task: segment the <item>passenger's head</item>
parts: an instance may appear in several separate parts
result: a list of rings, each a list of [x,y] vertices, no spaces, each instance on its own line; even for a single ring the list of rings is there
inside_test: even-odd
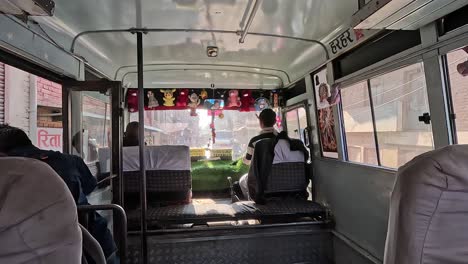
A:
[[[328,88],[326,84],[324,83],[323,83],[319,85],[319,94],[320,102],[322,102],[322,101],[327,99],[328,97]]]
[[[138,138],[139,134],[139,122],[134,121],[136,122],[131,122],[127,125],[125,133],[126,138],[127,137],[131,137]]]
[[[24,131],[18,128],[7,125],[0,125],[0,152],[7,153],[14,149],[19,147],[32,146],[32,142]]]
[[[263,128],[272,127],[275,125],[276,121],[276,113],[271,109],[265,109],[260,113],[259,117],[260,127]]]

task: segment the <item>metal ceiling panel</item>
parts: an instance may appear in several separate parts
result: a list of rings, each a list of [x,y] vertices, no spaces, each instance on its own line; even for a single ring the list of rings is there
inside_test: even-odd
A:
[[[145,69],[152,65],[181,65],[181,69],[185,65],[212,65],[221,70],[227,70],[231,67],[238,67],[285,72],[289,75],[288,79],[283,79],[285,85],[304,76],[311,67],[316,66],[326,60],[323,48],[318,45],[302,41],[250,35],[242,45],[238,41],[238,36],[234,34],[221,34],[173,32],[164,32],[160,33],[150,32],[144,36],[144,59]],[[135,35],[128,33],[108,33],[104,34],[94,34],[86,36],[77,45],[75,53],[85,58],[87,62],[102,70],[108,76],[115,76],[119,68],[123,66],[132,66],[136,65]],[[206,48],[211,43],[219,47],[219,55],[215,58],[211,58],[206,55]]]
[[[468,0],[373,0],[361,10],[353,17],[354,24],[356,29],[380,29],[403,30],[415,30],[440,18],[468,4]]]
[[[83,61],[79,59],[72,54],[61,48],[46,38],[40,37],[15,18],[4,15],[0,15],[0,47],[25,59],[40,65],[59,74],[80,80],[84,80],[84,65]]]
[[[310,39],[321,40],[343,24],[347,24],[354,13],[358,11],[358,1],[350,0],[293,0],[264,0],[262,5],[256,16],[250,31],[300,37]]]
[[[387,28],[395,30],[401,29],[408,30],[415,30],[436,20],[446,15],[451,13],[460,8],[468,4],[468,0],[436,0],[429,3],[423,7],[415,11],[403,19],[399,20]]]
[[[32,18],[42,26],[35,31],[42,35],[43,30],[57,43],[66,49],[71,49],[73,40],[76,36],[84,32],[100,30],[125,30],[136,28],[171,30],[175,29],[180,32],[151,32],[144,37],[145,51],[145,70],[154,65],[214,65],[219,70],[228,70],[232,67],[242,67],[281,72],[289,78],[280,77],[285,85],[298,80],[327,60],[327,48],[312,42],[326,38],[348,27],[351,16],[358,10],[358,1],[326,0],[262,0],[244,44],[239,43],[239,37],[236,33],[244,29],[256,0],[82,0],[78,1],[56,0],[56,8],[54,17]],[[131,66],[136,64],[136,37],[128,32],[98,33],[80,35],[73,52],[80,56],[98,71],[111,78],[116,75],[116,71],[123,66]],[[205,49],[209,45],[218,46],[220,51],[218,58],[207,58]],[[216,32],[184,32],[184,30],[216,30]]]

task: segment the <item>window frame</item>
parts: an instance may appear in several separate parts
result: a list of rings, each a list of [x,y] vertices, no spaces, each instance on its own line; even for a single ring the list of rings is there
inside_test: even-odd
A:
[[[346,162],[355,164],[360,165],[381,168],[388,168],[381,165],[380,153],[379,149],[378,138],[376,127],[374,106],[370,84],[370,78],[347,85],[347,86],[341,89],[345,89],[360,83],[365,83],[366,85],[367,94],[370,104],[371,118],[373,129],[372,134],[373,132],[373,137],[375,146],[377,162],[377,165],[352,161],[349,159],[348,142],[347,144],[346,127],[344,118],[343,105],[343,100],[340,101],[339,108],[339,112],[341,117],[340,119],[340,123],[342,134],[341,132],[343,143],[344,153],[343,157]],[[342,96],[341,91],[340,92],[340,96]],[[392,169],[391,167],[387,169]]]
[[[303,142],[306,147],[310,149],[310,150],[312,154],[312,150],[311,146],[312,144],[311,135],[311,123],[310,112],[308,111],[308,107],[309,105],[307,100],[306,100],[299,102],[290,106],[283,108],[282,113],[283,120],[282,125],[284,129],[283,130],[287,131],[289,134],[287,123],[288,123],[287,118],[287,113],[291,111],[296,111],[297,123],[299,130],[301,129],[298,110],[301,108],[303,108],[306,114],[307,124],[304,128],[307,132],[307,141],[309,142]],[[302,135],[300,135],[301,137],[302,139]]]
[[[453,145],[459,144],[456,122],[456,113],[454,107],[452,88],[449,69],[448,54],[452,52],[462,48],[468,45],[468,36],[459,40],[449,44],[440,49],[440,55],[443,73],[442,80],[445,85],[444,89],[446,96],[447,107],[448,115],[448,121],[450,125],[449,130],[451,137],[450,144]]]
[[[370,105],[373,126],[373,130],[374,140],[376,148],[376,153],[378,165],[362,163],[349,160],[348,146],[347,141],[346,133],[346,129],[343,116],[343,110],[342,99],[339,104],[339,108],[340,121],[339,123],[341,131],[340,135],[341,135],[343,143],[343,147],[344,151],[343,160],[345,162],[363,166],[380,168],[385,170],[396,171],[398,168],[387,167],[382,165],[382,161],[381,157],[379,141],[378,137],[378,133],[376,125],[376,121],[374,103],[372,95],[371,79],[380,77],[380,76],[397,71],[404,68],[415,64],[422,63],[424,68],[424,60],[421,58],[410,58],[410,59],[399,62],[392,66],[382,68],[372,74],[365,75],[360,78],[353,78],[349,80],[344,82],[344,87],[341,89],[345,89],[361,82],[365,82],[366,83]],[[429,103],[429,113],[431,113],[431,108]],[[426,83],[426,92],[428,92],[428,88]],[[432,126],[431,122],[431,131],[433,134]],[[426,73],[423,74],[426,80]],[[434,147],[435,149],[435,142],[433,142]]]

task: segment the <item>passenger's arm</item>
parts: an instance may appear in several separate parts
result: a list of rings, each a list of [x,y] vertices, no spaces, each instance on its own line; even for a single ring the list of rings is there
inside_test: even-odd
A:
[[[88,167],[84,162],[83,159],[77,156],[73,156],[75,165],[79,173],[79,175],[83,192],[86,195],[88,195],[96,188],[97,184],[97,179],[93,176]]]

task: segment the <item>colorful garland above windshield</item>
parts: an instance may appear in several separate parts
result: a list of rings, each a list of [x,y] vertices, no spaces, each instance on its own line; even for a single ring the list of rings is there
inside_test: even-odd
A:
[[[183,110],[190,109],[191,116],[197,116],[196,109],[204,109],[216,111],[229,110],[235,110],[243,112],[258,111],[268,108],[277,108],[282,106],[282,95],[280,90],[248,90],[226,89],[145,89],[145,110]],[[127,91],[126,99],[129,112],[138,112],[138,90],[132,88]]]

